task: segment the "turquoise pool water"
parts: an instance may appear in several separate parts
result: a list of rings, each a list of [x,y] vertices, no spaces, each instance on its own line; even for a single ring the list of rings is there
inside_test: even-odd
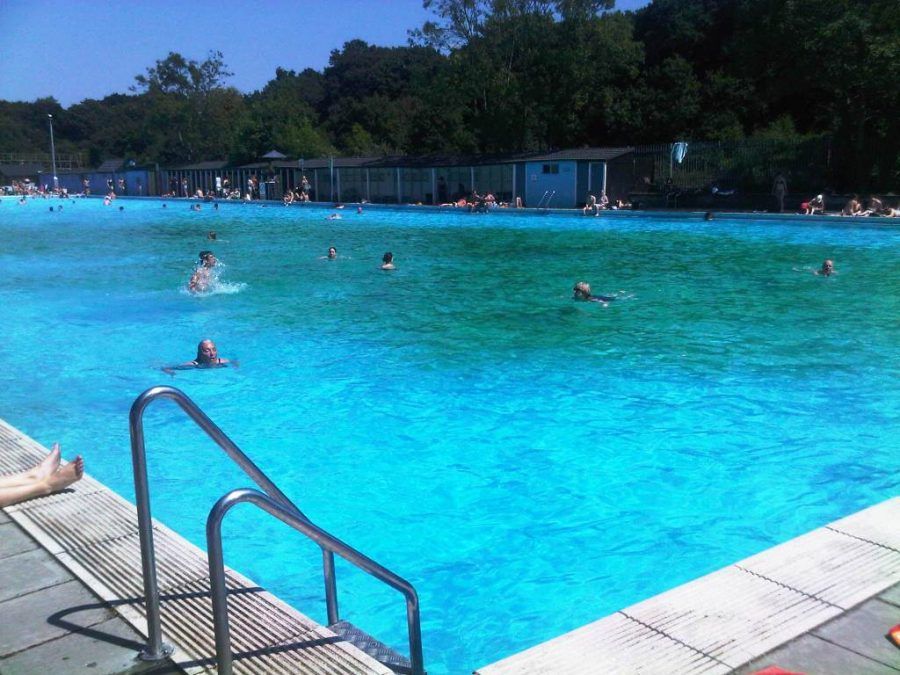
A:
[[[420,591],[426,664],[430,673],[464,673],[897,493],[898,423],[900,416],[900,226],[880,220],[755,220],[500,215],[374,210],[327,222],[328,209],[228,205],[192,214],[184,202],[124,201],[124,212],[85,199],[50,214],[47,201],[0,200],[0,416],[47,445],[59,439],[66,454],[83,453],[90,473],[133,500],[127,414],[138,393],[161,382],[182,388],[319,524],[408,579]],[[154,515],[201,545],[207,509],[227,490],[248,485],[173,404],[151,406],[146,416]],[[319,550],[283,526],[245,505],[226,520],[225,561],[322,622],[325,618]],[[406,651],[403,598],[338,560],[339,591],[343,616]],[[221,292],[195,298],[182,290],[199,250],[207,247],[223,260]],[[223,356],[240,359],[240,368],[163,375],[160,366],[192,359],[202,337],[215,339]],[[595,293],[624,292],[610,307],[571,301],[571,287],[580,278],[591,282]],[[810,274],[828,256],[839,274],[827,279]],[[395,252],[395,272],[377,269],[385,250]],[[321,259],[334,244],[339,260]],[[221,241],[205,241],[212,228]]]

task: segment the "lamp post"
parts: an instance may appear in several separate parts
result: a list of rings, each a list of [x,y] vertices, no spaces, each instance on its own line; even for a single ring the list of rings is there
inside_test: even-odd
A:
[[[52,169],[53,177],[53,187],[56,192],[58,189],[58,179],[56,165],[55,150],[52,121],[53,117],[52,114],[48,114],[50,136]]]

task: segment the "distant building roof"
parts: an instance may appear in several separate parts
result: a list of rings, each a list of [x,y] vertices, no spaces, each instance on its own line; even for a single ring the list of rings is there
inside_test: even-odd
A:
[[[94,171],[99,172],[115,172],[121,170],[123,167],[126,160],[119,158],[117,159],[107,159]]]
[[[4,175],[10,178],[17,178],[33,176],[43,172],[43,165],[39,163],[32,163],[26,162],[24,163],[0,163],[0,174]]]
[[[330,168],[332,161],[335,168],[421,168],[467,166],[481,166],[524,162],[577,160],[584,161],[606,161],[620,157],[633,151],[632,147],[587,147],[545,152],[498,153],[490,154],[435,154],[410,156],[396,155],[357,157],[343,157],[304,159],[277,159],[247,163],[233,168],[252,170],[261,170],[270,168],[294,168],[315,169]],[[204,162],[176,167],[169,170],[219,170],[231,166],[226,160],[217,162]]]
[[[220,160],[218,161],[208,161],[174,167],[167,170],[219,170],[229,166],[229,162],[224,160]]]
[[[633,151],[633,147],[614,147],[610,148],[598,147],[586,147],[580,148],[568,149],[532,155],[522,158],[528,161],[549,161],[572,160],[584,160],[607,161],[629,153]]]

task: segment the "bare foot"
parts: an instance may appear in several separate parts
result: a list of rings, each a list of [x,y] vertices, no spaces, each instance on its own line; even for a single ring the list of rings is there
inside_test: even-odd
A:
[[[28,474],[38,480],[44,479],[57,471],[60,463],[60,448],[58,443],[54,443],[50,453]]]
[[[72,462],[60,468],[54,473],[47,478],[45,482],[50,492],[56,492],[65,489],[82,478],[84,471],[84,462],[81,456],[77,456]]]

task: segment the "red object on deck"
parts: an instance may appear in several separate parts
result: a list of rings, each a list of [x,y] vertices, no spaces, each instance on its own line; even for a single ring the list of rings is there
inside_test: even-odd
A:
[[[900,647],[900,623],[889,630],[887,636],[888,640],[892,642],[895,646]]]
[[[806,675],[805,673],[801,673],[796,671],[790,671],[780,668],[776,666],[770,666],[755,672],[751,675]]]

